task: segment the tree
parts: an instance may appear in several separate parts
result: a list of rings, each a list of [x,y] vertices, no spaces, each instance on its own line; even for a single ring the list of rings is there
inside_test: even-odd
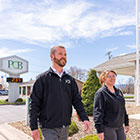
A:
[[[124,84],[122,83],[124,83],[124,79],[119,79],[118,82],[118,86],[117,87],[121,89],[122,93],[125,93],[125,89],[126,85]]]
[[[129,94],[134,94],[134,82],[133,78],[129,77],[131,78],[128,78],[125,88],[125,92]]]
[[[82,81],[85,81],[87,77],[87,71],[83,69],[79,68],[78,68],[75,66],[71,66],[69,70],[67,70],[67,74],[68,73],[75,78]]]
[[[132,94],[134,94],[134,79],[131,77],[129,77],[127,81],[126,80],[125,84],[123,84],[124,82],[123,81],[125,80],[122,79],[118,81],[118,86],[121,90],[123,93]]]
[[[88,77],[84,84],[83,85],[82,92],[81,97],[82,95],[82,100],[86,111],[88,115],[92,115],[93,113],[93,106],[94,96],[96,92],[101,86],[99,82],[99,80],[96,74],[96,71],[92,69],[88,72]]]

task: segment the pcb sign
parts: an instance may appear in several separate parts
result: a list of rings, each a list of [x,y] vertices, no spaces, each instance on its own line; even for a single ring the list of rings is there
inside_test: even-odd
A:
[[[11,75],[17,75],[22,74],[28,72],[28,61],[25,60],[15,55],[13,56],[5,57],[0,59],[0,71],[6,72],[7,73]]]

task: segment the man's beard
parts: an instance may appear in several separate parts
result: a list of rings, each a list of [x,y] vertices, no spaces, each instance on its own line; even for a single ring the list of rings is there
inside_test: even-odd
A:
[[[66,61],[67,60],[63,58],[59,59],[56,59],[58,58],[54,57],[54,62],[61,67],[64,67],[65,66],[67,61]],[[62,60],[63,60],[65,61],[61,61]]]

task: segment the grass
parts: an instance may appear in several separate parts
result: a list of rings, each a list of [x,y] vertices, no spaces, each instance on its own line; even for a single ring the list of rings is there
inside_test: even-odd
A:
[[[26,99],[23,99],[23,102],[7,102],[4,100],[0,100],[0,105],[19,105],[26,104]]]
[[[69,136],[71,136],[79,131],[79,130],[76,123],[73,121],[71,121],[71,125],[69,127]]]
[[[79,140],[99,140],[98,136],[96,135],[89,135],[85,137]],[[130,139],[125,139],[128,140]]]
[[[133,99],[135,97],[133,96],[124,96],[125,99]]]

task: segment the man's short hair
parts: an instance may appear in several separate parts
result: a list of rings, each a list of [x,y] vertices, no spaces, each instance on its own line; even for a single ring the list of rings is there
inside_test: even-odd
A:
[[[57,47],[62,48],[66,49],[65,48],[64,46],[53,46],[51,49],[50,54],[53,54],[54,55],[56,51],[56,49]]]

